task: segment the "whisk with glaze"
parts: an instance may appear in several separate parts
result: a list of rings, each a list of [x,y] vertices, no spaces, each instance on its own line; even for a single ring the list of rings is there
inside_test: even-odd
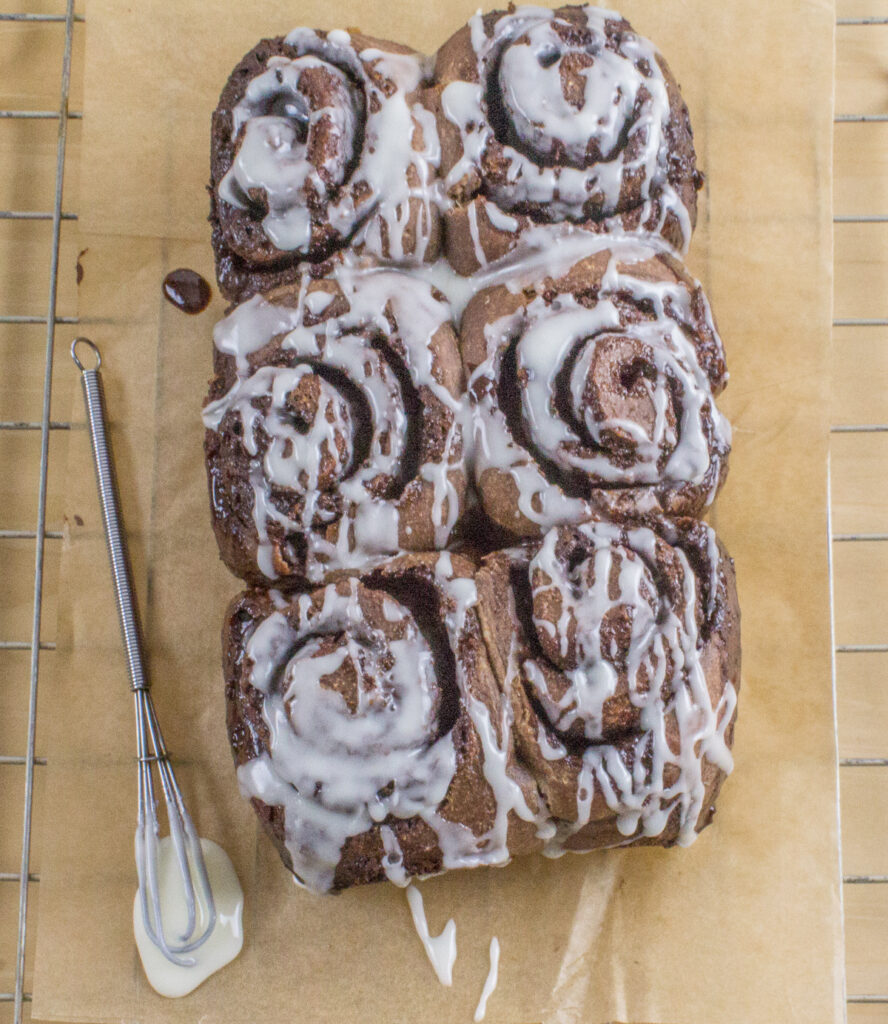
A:
[[[169,757],[154,707],[142,655],[141,632],[120,508],[113,462],[105,427],[105,408],[99,349],[91,340],[79,337],[72,343],[71,354],[81,378],[115,594],[135,708],[138,764],[138,811],[135,851],[143,925],[148,936],[170,962],[182,966],[193,966],[194,960],[188,956],[208,940],[216,924],[216,908],[199,837],[188,812]],[[157,810],[155,771],[166,808],[170,837],[181,878],[187,913],[186,925],[174,938],[165,933],[158,877],[159,820]],[[87,368],[77,354],[78,348],[88,348],[96,363]],[[198,915],[198,900],[203,911]]]

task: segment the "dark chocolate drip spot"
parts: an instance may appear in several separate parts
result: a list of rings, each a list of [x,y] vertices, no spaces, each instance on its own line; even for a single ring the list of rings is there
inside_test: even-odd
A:
[[[169,302],[177,308],[188,314],[197,314],[206,309],[210,301],[212,293],[209,283],[196,271],[186,268],[179,268],[170,272],[164,279],[162,287],[164,295]]]

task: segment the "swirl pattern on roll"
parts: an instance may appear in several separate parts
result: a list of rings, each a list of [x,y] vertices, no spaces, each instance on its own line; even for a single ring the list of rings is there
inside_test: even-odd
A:
[[[274,591],[249,591],[232,602],[224,632],[229,734],[241,784],[289,868],[307,886],[320,892],[384,878],[403,884],[413,875],[434,873],[446,868],[507,862],[510,852],[530,851],[542,845],[535,835],[536,792],[525,775],[511,765],[506,726],[510,709],[489,668],[477,618],[472,566],[455,555],[405,555],[360,578],[348,578],[288,599]]]
[[[416,263],[435,258],[441,241],[436,168],[440,153],[434,117],[418,102],[424,76],[419,56],[405,47],[341,30],[326,32],[299,27],[283,38],[263,40],[237,66],[224,90],[214,117],[211,191],[218,274],[223,292],[236,300],[277,282],[298,259],[323,260],[348,243],[353,249],[396,262]]]
[[[582,521],[600,513],[620,516],[662,511],[675,515],[698,515],[712,503],[727,471],[731,427],[714,404],[727,379],[722,346],[704,292],[676,259],[660,248],[630,240],[602,240],[600,248],[555,279],[516,270],[514,279],[481,292],[469,303],[461,323],[461,347],[469,382],[475,440],[475,480],[486,512],[497,524],[519,536],[538,536],[552,526]]]
[[[693,520],[660,520],[654,528],[601,521],[553,529],[537,544],[489,554],[478,575],[480,617],[494,669],[514,705],[514,742],[519,757],[537,782],[555,826],[548,852],[650,842],[688,844],[711,817],[718,788],[733,766],[730,751],[740,674],[739,615],[732,563],[707,525]]]
[[[319,580],[333,570],[360,570],[400,550],[434,550],[443,548],[460,513],[466,486],[463,446],[464,401],[458,348],[446,300],[427,284],[392,270],[361,270],[339,264],[326,278],[303,276],[298,284],[248,300],[217,325],[214,335],[216,373],[203,414],[207,430],[205,447],[214,526],[223,559],[233,572],[249,582],[287,587]]]
[[[634,231],[661,235],[678,250],[686,251],[696,218],[696,192],[703,178],[697,172],[689,116],[675,80],[663,57],[619,15],[594,7],[567,6],[553,11],[533,6],[476,15],[438,51],[435,78],[436,112],[442,148],[441,172],[451,204],[446,225],[448,259],[460,273],[469,274],[518,247],[551,245],[551,233],[534,230],[539,224],[560,225],[563,230]]]

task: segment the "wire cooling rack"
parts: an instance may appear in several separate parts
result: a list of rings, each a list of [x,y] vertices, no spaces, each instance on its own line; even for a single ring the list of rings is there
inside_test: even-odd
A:
[[[37,120],[56,123],[53,200],[51,209],[0,209],[0,221],[49,222],[48,278],[43,309],[0,309],[0,328],[25,331],[25,325],[45,325],[44,357],[31,382],[43,397],[39,419],[6,419],[7,410],[0,406],[0,436],[40,435],[27,479],[35,481],[36,512],[32,529],[4,521],[6,505],[0,501],[0,587],[10,584],[5,544],[34,541],[30,638],[10,634],[0,608],[0,651],[21,651],[29,658],[23,714],[24,749],[4,749],[8,738],[0,729],[0,796],[11,791],[22,798],[0,803],[0,831],[21,838],[19,843],[0,842],[4,858],[18,846],[19,862],[0,863],[0,896],[7,911],[0,914],[0,1024],[22,1024],[29,1020],[29,929],[33,933],[33,906],[39,875],[33,869],[33,813],[38,770],[47,762],[37,755],[37,699],[41,668],[56,645],[44,635],[49,623],[47,576],[59,553],[45,542],[60,540],[62,530],[46,528],[51,434],[71,428],[69,423],[52,419],[53,356],[58,334],[67,343],[69,334],[58,326],[77,324],[76,317],[59,315],[59,266],[63,223],[77,218],[63,206],[69,124],[82,116],[68,107],[73,48],[85,18],[74,12],[74,0],[60,12],[0,13],[0,31],[37,31],[51,35],[53,54],[61,41],[61,63],[41,68],[44,78],[58,76],[59,88],[56,109],[39,109],[39,101],[24,95],[19,109],[0,109],[0,144],[12,123]],[[842,553],[857,545],[888,545],[888,488],[882,487],[867,507],[867,522],[882,521],[879,529],[856,529],[837,484],[848,479],[847,472],[837,473],[837,462],[854,463],[856,447],[882,433],[888,438],[888,394],[862,405],[885,413],[858,423],[834,406],[830,514],[830,578],[835,658],[833,676],[839,715],[839,744],[843,818],[880,786],[888,793],[888,731],[878,734],[879,750],[867,746],[866,731],[855,730],[854,705],[844,700],[845,679],[861,675],[859,659],[872,659],[872,670],[862,670],[869,680],[884,674],[888,656],[888,633],[847,643],[842,634],[843,604],[849,591]],[[848,1013],[850,1022],[888,1022],[888,963],[888,859],[883,873],[861,872],[843,875],[848,945]],[[833,327],[854,339],[881,331],[878,341],[888,349],[888,316],[849,316],[837,316]],[[888,44],[888,16],[857,16],[836,20],[840,52],[851,32],[882,32]],[[888,203],[884,211],[840,212],[835,218],[838,232],[860,224],[888,232]],[[888,123],[888,112],[839,112],[836,116],[836,149],[852,140],[841,138],[842,126]],[[888,693],[874,684],[867,692],[863,717],[877,700],[885,704],[874,718],[888,723]],[[18,67],[0,57],[0,95],[18,95],[12,83]],[[844,862],[865,863],[865,859],[852,853],[858,838],[843,829]],[[884,839],[886,822],[868,819],[871,831]],[[11,173],[27,176],[35,171],[23,160]],[[7,672],[0,684],[6,691],[20,682]],[[888,71],[888,46],[883,46],[882,79]],[[862,0],[860,6],[868,12],[881,0]],[[848,259],[848,246],[837,247],[837,260]],[[874,386],[861,365],[861,387]],[[855,0],[839,0],[841,14]],[[872,147],[888,160],[888,146]],[[888,289],[880,294],[888,315]],[[888,800],[872,804],[888,813]],[[839,505],[843,510],[839,527],[834,529]],[[36,155],[46,164],[51,158],[44,153]],[[884,180],[886,167],[875,169]],[[881,355],[883,367],[888,368],[888,357]],[[846,737],[843,724],[851,723]]]
[[[55,110],[27,109],[0,109],[0,132],[11,123],[24,120],[54,120],[57,124],[54,191],[51,210],[0,210],[0,221],[49,221],[51,225],[46,303],[42,311],[0,309],[0,324],[16,325],[45,324],[45,341],[42,378],[42,407],[39,420],[1,420],[0,428],[4,433],[39,431],[40,441],[36,471],[36,513],[33,530],[15,528],[21,524],[0,522],[0,543],[27,540],[34,541],[33,598],[30,639],[0,634],[0,650],[29,652],[25,750],[0,750],[0,771],[8,775],[0,781],[0,791],[16,789],[19,780],[9,780],[8,773],[23,773],[19,866],[0,864],[0,885],[17,887],[18,899],[14,916],[15,952],[12,991],[0,991],[0,1020],[10,1018],[16,1024],[28,1019],[27,1006],[31,997],[25,986],[29,916],[29,896],[40,877],[31,871],[35,772],[46,760],[36,756],[37,700],[42,654],[55,649],[54,642],[42,639],[47,555],[46,542],[61,538],[60,530],[47,530],[47,493],[51,431],[69,429],[69,424],[51,420],[54,349],[58,324],[76,324],[76,318],[58,316],[59,264],[62,221],[76,219],[74,214],[63,211],[63,201],[69,121],[81,117],[68,109],[74,31],[83,17],[74,13],[74,0],[68,0],[64,13],[0,13],[0,29],[32,30],[38,27],[45,32],[64,33],[61,67],[43,69],[46,75],[59,76],[58,104]],[[0,70],[0,86],[6,95],[15,95],[14,85],[3,77],[14,78],[20,69],[9,63]],[[25,165],[14,167],[14,175],[26,175],[34,171]],[[19,684],[11,674],[2,681],[4,688]],[[12,815],[15,809],[4,802],[5,814]],[[3,821],[3,830],[13,828],[13,821]],[[9,565],[4,551],[0,565]]]
[[[837,92],[834,134],[836,316],[834,320],[833,396],[830,454],[829,553],[834,692],[836,701],[840,791],[842,885],[846,942],[846,993],[848,1022],[888,1022],[888,859],[877,851],[885,842],[888,808],[888,733],[866,724],[867,716],[875,722],[888,717],[888,695],[883,686],[888,658],[888,633],[884,616],[861,615],[860,594],[885,586],[888,543],[888,486],[865,486],[874,471],[883,476],[888,437],[888,390],[877,369],[888,351],[888,297],[882,253],[888,237],[888,204],[886,198],[888,99],[884,84],[888,66],[888,18],[881,0],[840,0],[837,27]]]

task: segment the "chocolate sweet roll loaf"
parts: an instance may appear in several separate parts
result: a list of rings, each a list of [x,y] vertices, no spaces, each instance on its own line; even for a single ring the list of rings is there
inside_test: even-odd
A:
[[[731,428],[714,403],[727,381],[723,350],[705,294],[676,258],[651,243],[613,239],[557,277],[518,268],[514,280],[482,291],[468,304],[461,325],[461,349],[469,381],[475,441],[475,481],[486,513],[498,524],[518,536],[539,536],[552,526],[581,522],[600,514],[619,517],[662,511],[672,515],[699,515],[712,503],[727,471]]]
[[[593,7],[568,6],[552,11],[533,6],[477,14],[437,52],[434,94],[441,148],[441,173],[451,205],[446,215],[446,248],[449,261],[459,273],[467,275],[518,247],[551,245],[534,230],[540,225],[559,225],[563,230],[632,231],[661,235],[682,252],[687,248],[696,218],[696,193],[703,179],[697,171],[689,116],[677,84],[663,57],[618,14]]]
[[[731,748],[740,670],[739,614],[732,563],[707,524],[678,519],[645,526],[598,521],[550,530],[540,543],[489,554],[478,574],[479,611],[488,650],[498,681],[511,700],[515,754],[536,781],[555,828],[546,852],[636,844],[688,844],[711,819],[719,786],[732,767]]]
[[[440,222],[436,171],[439,149],[434,118],[418,101],[424,78],[419,56],[404,46],[340,30],[325,32],[298,27],[287,36],[263,40],[238,63],[222,93],[212,122],[211,217],[219,283],[223,294],[235,301],[292,277],[298,260],[322,261],[344,246],[392,261],[408,263],[434,259],[440,247]]]
[[[648,844],[687,845],[711,821],[720,785],[729,772],[740,675],[740,623],[733,564],[702,516],[714,501],[727,473],[732,431],[715,403],[728,381],[724,351],[706,296],[680,260],[694,228],[700,182],[687,110],[664,58],[618,14],[592,7],[514,7],[475,16],[427,62],[408,48],[350,31],[301,29],[257,44],[231,74],[213,118],[211,216],[220,290],[236,303],[214,331],[214,372],[203,412],[211,512],[222,560],[250,587],[231,603],[222,632],[228,727],[239,783],[296,880],[319,893],[386,879],[398,884],[453,868],[502,865],[517,855]],[[457,332],[448,300],[432,281],[467,303]]]
[[[512,854],[541,848],[534,821],[540,815],[539,798],[527,772],[516,763],[508,732],[509,707],[488,663],[478,621],[471,563],[445,553],[402,556],[359,578],[348,578],[286,600],[276,591],[247,591],[230,605],[223,636],[229,733],[242,792],[249,798],[287,866],[307,886],[320,892],[388,878],[398,883],[453,867],[505,863]]]
[[[334,570],[362,571],[384,556],[402,551],[444,549],[462,507],[466,486],[463,446],[463,376],[449,305],[436,289],[399,271],[337,266],[323,279],[302,275],[297,283],[253,298],[236,308],[214,329],[215,373],[203,414],[207,429],[205,447],[214,528],[223,560],[236,575],[251,583],[285,588],[320,580]]]

